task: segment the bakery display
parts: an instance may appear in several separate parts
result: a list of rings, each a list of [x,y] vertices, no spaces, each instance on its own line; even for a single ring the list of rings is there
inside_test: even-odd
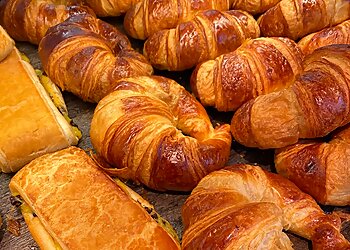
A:
[[[350,45],[330,45],[316,50],[304,60],[304,70],[290,87],[279,91],[260,96],[253,100],[249,101],[239,108],[232,118],[231,126],[231,130],[234,137],[238,142],[246,146],[264,148],[278,148],[293,144],[297,142],[299,138],[313,138],[325,136],[337,128],[345,125],[350,121],[349,104],[350,64]]]
[[[235,110],[248,101],[255,98],[260,95],[266,94],[286,88],[294,82],[295,76],[302,72],[302,62],[304,58],[303,54],[295,42],[287,38],[263,38],[265,37],[245,41],[238,49],[233,52],[225,54],[216,58],[205,62],[197,66],[192,75],[191,80],[191,89],[199,99],[204,106],[213,106],[220,111],[231,111]]]
[[[350,44],[350,19],[335,26],[321,30],[321,31],[311,34],[302,38],[298,43],[299,46],[305,55],[311,54],[315,49],[329,45],[336,44]]]
[[[175,28],[179,23],[190,21],[195,15],[197,13],[204,10],[212,10],[210,9],[228,11],[231,4],[231,0],[193,0],[189,1],[185,0],[142,0],[130,9],[126,14],[124,20],[124,26],[126,31],[131,37],[144,40],[145,39],[154,33],[161,30]]]
[[[12,47],[13,48],[6,58],[0,61],[0,87],[1,91],[0,98],[0,118],[1,116],[0,129],[1,133],[0,140],[0,172],[15,172],[33,159],[46,153],[55,151],[78,143],[78,137],[71,126],[55,106],[36,75],[34,70],[30,64],[24,61],[16,48]],[[0,48],[5,43],[12,43],[5,40],[0,40]],[[0,30],[0,37],[6,37],[4,30]]]
[[[329,142],[302,142],[276,151],[275,164],[277,172],[290,180],[297,185],[300,189],[314,197],[319,203],[327,205],[341,206],[350,205],[350,184],[348,178],[350,174],[350,169],[349,165],[350,159],[350,127],[347,126],[336,133]]]
[[[102,17],[109,16],[118,16],[127,12],[134,5],[143,0],[85,0],[86,4],[93,9],[93,10],[97,15]]]
[[[10,183],[11,194],[15,197],[31,233],[41,249],[157,249],[180,249],[176,234],[170,225],[155,212],[152,206],[120,181],[115,181],[102,172],[81,148],[71,147],[60,151],[37,158],[18,172],[12,179]]]
[[[62,22],[71,16],[82,13],[87,13],[94,14],[89,8],[76,5],[80,1],[60,0],[2,0],[0,4],[0,23],[7,31],[12,38],[18,41],[27,41],[34,44],[38,44],[49,28]]]
[[[283,0],[267,11],[259,17],[258,22],[263,36],[279,36],[288,37],[295,40],[311,33],[316,32],[324,28],[331,27],[336,25],[350,18],[350,2],[347,0],[315,0],[311,1],[299,0]]]
[[[166,190],[189,191],[198,183],[201,178],[210,172],[223,167],[227,161],[230,153],[231,137],[228,125],[221,125],[214,129],[204,108],[181,86],[174,81],[163,77],[155,76],[151,77],[139,77],[120,80],[114,84],[113,91],[99,102],[95,110],[91,125],[90,135],[91,141],[98,155],[111,166],[103,168],[107,173],[139,182],[155,190]]]
[[[233,51],[243,43],[246,39],[259,37],[260,31],[256,21],[251,15],[246,12],[233,10],[229,11],[208,10],[199,13],[190,21],[178,24],[176,28],[163,30],[155,33],[146,40],[144,47],[144,54],[155,68],[173,71],[180,71],[194,67],[199,63],[209,59],[213,59],[222,54]]]
[[[325,214],[312,198],[298,189],[293,183],[279,175],[264,171],[259,166],[243,165],[234,165],[212,173],[203,178],[186,201],[183,207],[182,212],[185,229],[182,241],[182,249],[186,250],[191,249],[292,249],[292,244],[282,229],[288,230],[300,236],[311,240],[313,249],[326,249],[339,250],[350,249],[350,244],[340,232],[341,219],[335,214]]]
[[[39,53],[43,67],[48,75],[62,90],[66,90],[80,97],[85,101],[93,102],[97,102],[106,95],[111,84],[124,77],[129,77],[141,75],[151,75],[153,72],[153,68],[143,56],[131,48],[128,38],[117,29],[111,25],[91,15],[75,15],[64,22],[49,29],[47,33],[40,43],[39,48]]]

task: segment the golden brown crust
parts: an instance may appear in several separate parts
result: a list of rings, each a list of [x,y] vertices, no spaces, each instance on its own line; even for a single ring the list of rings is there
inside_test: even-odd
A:
[[[44,89],[41,85],[32,67],[27,63],[22,60],[17,49],[14,49],[8,57],[0,62],[0,69],[1,73],[0,82],[0,88],[2,92],[0,95],[0,116],[2,119],[0,126],[1,135],[0,140],[0,170],[4,172],[14,172],[33,159],[43,154],[61,149],[73,144],[77,144],[78,140],[73,133],[69,125],[53,104]]]
[[[42,1],[32,0],[3,0],[0,6],[0,23],[5,28],[12,38],[18,41],[27,41],[38,45],[41,39],[42,39],[49,28],[62,22],[71,16],[82,13],[87,13],[94,14],[89,8],[80,6],[70,6],[80,1],[60,0],[46,0]]]
[[[263,36],[281,36],[288,37],[295,40],[313,32],[316,32],[324,28],[333,26],[342,22],[350,18],[350,2],[347,0],[317,0],[313,1],[291,0],[283,0],[259,17],[258,22]]]
[[[73,93],[86,101],[97,102],[106,95],[110,85],[121,78],[142,75],[151,75],[153,72],[153,68],[143,56],[131,48],[128,38],[111,25],[90,15],[75,15],[64,22],[50,29],[42,40],[39,46],[39,54],[44,68],[50,78],[62,89]]]
[[[197,13],[204,10],[208,10],[212,9],[225,11],[229,9],[231,0],[156,0],[145,0],[138,3],[129,10],[126,15],[124,21],[124,26],[126,31],[131,37],[144,40],[145,39],[156,32],[161,30],[175,28],[179,23],[190,21],[194,16]]]
[[[99,16],[103,17],[110,16],[119,16],[124,13],[125,13],[133,6],[137,3],[141,1],[142,0],[85,0],[85,1],[89,7],[91,7],[98,17]]]
[[[275,160],[275,165],[278,172],[295,183],[300,189],[314,197],[319,203],[338,206],[350,205],[350,185],[348,179],[350,172],[349,161],[350,163],[350,127],[348,126],[335,134],[332,140],[327,143],[317,142],[313,142],[299,143],[276,151]]]
[[[214,58],[220,55],[234,50],[242,44],[246,39],[259,37],[260,33],[259,28],[254,18],[248,13],[241,11],[228,11],[208,10],[198,13],[191,21],[179,24],[176,28],[168,30],[163,30],[155,33],[149,37],[144,46],[144,54],[155,68],[162,69],[166,69],[172,71],[179,71],[191,68],[203,61]]]
[[[233,165],[222,170],[216,171],[204,177],[185,202],[182,212],[185,229],[182,243],[183,249],[203,249],[207,246],[219,246],[219,249],[235,249],[242,246],[247,247],[253,242],[263,244],[267,242],[280,242],[280,245],[265,246],[266,249],[292,249],[288,239],[281,229],[289,230],[298,235],[312,240],[314,249],[350,249],[350,244],[340,232],[341,219],[334,214],[326,215],[313,199],[308,195],[302,192],[291,182],[281,176],[263,170],[257,166],[243,165]],[[258,249],[256,244],[250,249]],[[255,228],[258,222],[260,229]],[[196,242],[196,247],[192,244]],[[278,247],[284,243],[283,247]]]
[[[231,9],[241,10],[246,11],[254,15],[257,14],[263,13],[274,6],[282,0],[248,0],[250,1],[244,0],[234,0],[230,8]]]
[[[316,49],[325,46],[333,44],[350,44],[350,19],[338,25],[330,28],[324,29],[320,31],[309,35],[301,39],[298,43],[299,46],[305,55],[309,55]]]
[[[330,45],[332,46],[322,47],[305,59],[304,63],[304,70],[293,84],[287,89],[260,96],[255,99],[248,102],[238,109],[233,118],[231,124],[231,130],[236,140],[242,144],[247,146],[263,148],[278,148],[293,144],[297,142],[299,138],[312,138],[321,137],[326,135],[337,128],[346,125],[350,120],[350,99],[349,95],[350,79],[350,45]]]
[[[11,53],[13,49],[15,44],[13,40],[11,39],[7,33],[0,24],[0,62],[4,59]]]
[[[92,143],[98,154],[114,167],[105,170],[110,173],[118,176],[140,182],[156,190],[191,190],[203,176],[210,172],[223,167],[227,160],[230,152],[231,138],[228,125],[223,125],[214,129],[204,108],[185,89],[175,82],[167,78],[155,77],[140,77],[123,79],[115,83],[114,91],[100,101],[95,111],[91,126],[90,135]]]
[[[291,40],[287,38],[257,38],[246,42],[235,51],[218,57],[214,60],[211,60],[198,65],[191,77],[191,86],[196,95],[204,106],[212,106],[221,111],[232,111],[237,109],[244,103],[260,95],[276,91],[288,87],[302,70],[303,55],[296,44]]]
[[[20,195],[31,208],[54,240],[64,249],[179,249],[178,243],[160,226],[150,216],[138,203],[130,198],[115,182],[99,169],[83,150],[73,147],[52,154],[48,154],[33,161],[15,175],[10,183],[10,190],[15,195]],[[40,246],[45,246],[45,242],[38,242]]]

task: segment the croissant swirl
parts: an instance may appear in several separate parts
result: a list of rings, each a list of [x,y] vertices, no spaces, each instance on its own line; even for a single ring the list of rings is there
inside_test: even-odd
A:
[[[39,53],[44,69],[52,80],[61,88],[69,91],[86,101],[93,102],[97,102],[106,95],[110,85],[120,78],[141,75],[152,75],[153,69],[144,57],[132,49],[129,41],[126,36],[121,33],[111,25],[90,15],[75,15],[64,22],[48,30],[47,34],[42,40],[39,46]]]
[[[321,137],[326,135],[337,128],[349,123],[350,119],[350,102],[349,98],[350,78],[350,45],[330,45],[316,50],[303,62],[304,70],[293,84],[289,88],[257,97],[255,100],[251,100],[246,103],[237,110],[231,122],[231,130],[236,140],[242,144],[250,147],[269,148],[278,148],[293,144],[297,142],[299,138],[312,138]]]
[[[123,79],[115,83],[114,91],[100,101],[96,109],[92,120],[90,134],[92,143],[99,157],[114,167],[104,169],[110,174],[140,182],[149,187],[156,190],[173,190],[188,191],[195,187],[201,178],[210,172],[223,167],[228,159],[230,153],[231,137],[228,125],[223,125],[214,129],[205,110],[196,99],[181,86],[172,80],[162,77],[152,76]]]
[[[77,14],[85,13],[94,14],[89,8],[80,6],[72,6],[71,4],[79,3],[79,1],[59,0],[3,0],[0,4],[0,23],[7,31],[11,37],[18,41],[27,41],[38,45],[41,39],[42,39],[49,28],[62,22],[68,18]]]
[[[199,11],[215,9],[218,10],[229,10],[232,0],[156,0],[143,0],[131,8],[127,13],[124,20],[124,26],[126,31],[131,37],[144,40],[145,39],[154,33],[161,30],[174,28],[179,24],[183,22],[190,21]]]
[[[311,54],[317,48],[329,45],[336,44],[350,44],[350,19],[338,25],[330,28],[324,29],[320,31],[309,35],[301,39],[298,43],[299,46],[305,55]]]
[[[263,36],[281,36],[288,37],[295,40],[311,33],[316,32],[324,28],[333,26],[342,22],[350,18],[350,1],[346,0],[315,0],[311,1],[301,0],[283,0],[259,17],[258,22]]]
[[[350,249],[350,244],[340,232],[341,220],[336,214],[326,215],[312,198],[298,189],[293,183],[279,175],[264,171],[259,167],[247,165],[236,165],[212,173],[203,178],[186,201],[182,209],[183,220],[185,227],[182,243],[182,249],[186,250],[193,249],[292,249],[290,239],[282,232],[283,228],[312,241],[314,250],[339,250]]]
[[[130,8],[138,2],[142,1],[140,0],[85,0],[85,1],[94,11],[98,16],[118,16],[122,14],[127,12]]]
[[[14,42],[9,36],[5,30],[3,29],[1,25],[0,26],[0,62],[8,56],[12,51],[14,47]]]
[[[302,70],[303,55],[297,45],[291,40],[287,38],[257,38],[246,42],[233,52],[225,54],[216,58],[215,60],[210,60],[197,66],[191,77],[191,88],[204,106],[213,106],[220,111],[232,111],[237,109],[244,103],[260,95],[265,94],[288,87]]]
[[[275,165],[278,172],[292,181],[303,191],[313,196],[319,203],[338,206],[350,205],[350,184],[349,180],[350,170],[350,125],[335,134],[328,143],[316,142],[299,143],[276,151],[275,160]]]
[[[224,12],[216,10],[210,10],[199,13],[191,21],[179,24],[175,29],[163,30],[156,33],[149,37],[144,46],[144,54],[149,60],[153,66],[159,69],[166,69],[172,71],[179,71],[191,68],[200,62],[205,60],[212,59],[220,55],[234,50],[238,47],[248,38],[253,38],[258,37],[260,33],[259,28],[254,18],[248,13],[241,11],[230,11]]]

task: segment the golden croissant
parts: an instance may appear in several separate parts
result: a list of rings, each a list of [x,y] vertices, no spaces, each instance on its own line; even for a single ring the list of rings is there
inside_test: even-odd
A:
[[[208,173],[223,167],[227,161],[230,153],[231,137],[229,130],[229,125],[221,125],[214,129],[205,110],[196,99],[181,86],[172,80],[162,77],[147,77],[126,78],[116,82],[111,93],[100,101],[95,110],[91,125],[90,136],[92,144],[97,153],[97,159],[107,173],[118,176],[124,179],[131,179],[156,190],[170,190],[189,191]],[[102,163],[107,162],[110,166]]]
[[[192,90],[204,106],[213,106],[220,111],[233,111],[249,100],[255,98],[260,95],[265,94],[288,87],[302,70],[302,62],[304,57],[302,53],[295,42],[287,38],[256,38],[248,41],[244,43],[235,51],[218,57],[214,60],[207,61],[197,66],[191,77],[191,86]]]
[[[342,22],[350,18],[350,1],[346,0],[315,0],[311,1],[299,0],[283,0],[259,17],[258,22],[263,36],[279,36],[288,37],[295,40],[311,33],[316,32],[324,28],[333,26]]]
[[[298,43],[299,46],[305,55],[311,54],[317,48],[329,45],[336,44],[350,44],[350,19],[340,24],[333,27],[327,28],[315,33],[313,33],[301,39]]]
[[[12,40],[8,34],[3,28],[0,24],[0,62],[4,59],[11,53],[13,49],[15,44],[13,40]]]
[[[305,60],[303,64],[304,70],[289,88],[279,91],[260,96],[253,100],[248,101],[236,111],[231,123],[231,130],[234,137],[238,142],[246,146],[264,148],[279,148],[296,143],[299,138],[313,138],[325,136],[337,128],[346,125],[350,120],[350,102],[349,98],[350,78],[350,45],[330,45],[316,50],[309,56]]]
[[[227,11],[209,10],[200,13],[195,16],[193,20],[180,24],[174,29],[163,30],[155,33],[149,37],[144,46],[144,54],[155,68],[162,69],[166,69],[172,71],[179,71],[191,68],[203,61],[214,58],[220,55],[234,50],[242,44],[246,39],[259,37],[260,33],[259,28],[254,18],[248,13],[241,11]]]
[[[87,13],[94,14],[88,7],[73,5],[80,2],[79,1],[61,0],[45,0],[41,1],[35,0],[2,0],[0,7],[0,23],[7,31],[11,37],[18,41],[27,41],[38,45],[41,39],[42,39],[49,28],[62,22],[71,16],[82,13]]]
[[[213,9],[220,10],[229,10],[232,0],[190,0],[192,1],[184,0],[143,0],[132,7],[126,14],[124,20],[124,26],[126,31],[131,37],[144,40],[145,39],[154,33],[161,30],[174,28],[179,24],[183,22],[189,21],[200,11]]]
[[[134,5],[143,0],[85,0],[86,4],[93,9],[94,12],[99,16],[118,16],[124,13],[128,10]]]
[[[153,68],[143,56],[132,49],[128,38],[111,25],[90,15],[75,15],[64,22],[48,30],[47,34],[42,40],[39,46],[39,53],[44,69],[52,80],[61,88],[71,92],[86,101],[93,102],[97,102],[106,95],[111,84],[124,77],[128,77],[142,75],[151,75],[153,72]]]
[[[350,173],[350,126],[347,126],[333,136],[332,140],[328,142],[311,142],[299,143],[276,151],[275,160],[275,166],[278,173],[293,181],[301,190],[311,195],[320,203],[328,205],[341,206],[350,205],[350,183],[349,179]]]
[[[182,249],[186,250],[213,249],[293,249],[291,241],[282,230],[287,230],[312,241],[313,250],[341,250],[350,249],[350,244],[340,232],[341,220],[336,214],[326,215],[310,196],[304,193],[291,182],[283,177],[263,170],[259,166],[241,165],[234,165],[212,173],[203,178],[186,201],[182,209],[182,216],[185,228],[182,243]]]

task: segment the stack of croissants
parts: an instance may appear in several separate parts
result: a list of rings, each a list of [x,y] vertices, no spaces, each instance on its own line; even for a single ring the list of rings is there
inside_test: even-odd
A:
[[[342,217],[336,213],[326,213],[317,205],[350,206],[350,74],[350,0],[344,0],[37,0],[0,0],[0,120],[0,171],[16,173],[10,182],[11,202],[20,209],[32,235],[42,249],[294,249],[285,231],[289,231],[311,241],[314,250],[350,250],[350,243],[341,233]],[[158,191],[192,191],[182,208],[184,232],[180,242],[173,228],[154,210],[153,206],[118,179],[132,181]],[[73,133],[77,131],[68,115],[60,90],[70,92],[87,102],[97,103],[91,123],[90,138],[94,151],[88,153],[77,147],[79,136]],[[255,165],[239,164],[226,166],[230,157],[232,137],[243,146],[264,149],[275,149],[275,174]],[[37,44],[43,72],[35,71],[17,49],[13,40]],[[191,70],[190,92],[172,79],[154,75],[154,69],[179,72]],[[229,116],[234,112],[231,124],[213,124],[204,107],[210,106]],[[120,31],[104,17],[124,16],[124,31]],[[145,40],[142,54],[131,46],[128,36],[134,39]]]

